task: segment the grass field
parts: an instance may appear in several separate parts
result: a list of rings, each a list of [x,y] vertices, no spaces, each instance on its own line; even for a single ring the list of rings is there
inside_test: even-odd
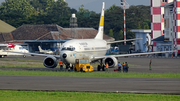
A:
[[[21,75],[38,76],[60,76],[77,77],[115,77],[132,78],[180,78],[180,73],[130,73],[132,72],[126,73],[112,72],[108,73],[104,72],[93,72],[89,73],[79,72],[69,72],[51,71],[34,71],[16,70],[10,70],[6,69],[8,70],[0,70],[0,75]],[[32,67],[30,68],[37,67],[44,67],[42,63],[42,61],[32,60],[24,60],[16,58],[17,59],[0,59],[0,68],[15,68]],[[98,64],[93,64],[96,65]]]
[[[115,93],[98,93],[80,92],[51,92],[33,91],[9,91],[1,90],[0,93],[0,101],[179,101],[180,97],[179,95],[170,95],[152,94],[133,94]]]
[[[11,70],[13,71],[0,70],[0,75],[20,75],[37,76],[56,76],[73,77],[112,77],[129,78],[180,78],[180,73],[166,73],[162,74],[156,73],[125,73],[113,72],[109,73],[103,72],[92,72],[88,73],[82,72],[68,72],[52,71],[27,71],[21,70],[23,71],[19,70],[17,71]]]

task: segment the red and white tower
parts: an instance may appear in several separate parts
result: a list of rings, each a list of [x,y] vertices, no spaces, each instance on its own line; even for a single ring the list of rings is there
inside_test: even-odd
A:
[[[174,33],[173,39],[173,43],[174,47],[172,47],[176,50],[178,50],[178,52],[175,52],[175,53],[177,57],[177,53],[180,53],[180,0],[174,0],[173,5],[173,13],[174,11],[173,16],[174,23],[173,28],[173,35]]]
[[[158,37],[162,35],[163,35],[164,25],[164,20],[163,16],[164,12],[164,8],[163,7],[159,7],[161,6],[168,3],[174,1],[172,0],[151,0],[151,31],[152,29],[151,38],[153,39]]]
[[[121,7],[124,11],[124,40],[126,40],[126,23],[125,10],[129,8],[129,4],[124,0],[120,0],[121,4]],[[126,42],[124,42],[124,45],[126,45]]]
[[[158,37],[163,35],[164,25],[164,17],[163,19],[164,12],[164,8],[162,7],[161,6],[173,1],[174,0],[151,0],[151,38],[154,39]],[[157,50],[156,49],[156,42],[153,42],[153,51]]]

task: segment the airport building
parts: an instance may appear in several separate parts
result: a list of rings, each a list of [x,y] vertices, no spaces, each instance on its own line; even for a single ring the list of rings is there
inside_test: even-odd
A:
[[[177,56],[177,54],[180,54],[180,0],[151,0],[151,33],[151,37],[153,40],[153,51],[170,50],[177,50],[179,51],[175,52],[175,56]]]
[[[139,29],[137,30],[132,30],[130,31],[135,33],[135,37],[139,39],[140,40],[136,40],[135,43],[135,52],[148,52],[152,51],[151,42],[151,35],[150,37],[151,30],[146,30],[140,29],[142,30]]]

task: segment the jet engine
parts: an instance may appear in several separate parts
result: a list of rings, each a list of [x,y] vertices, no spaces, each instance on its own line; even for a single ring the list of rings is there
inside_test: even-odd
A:
[[[117,66],[118,62],[118,60],[114,57],[105,57],[107,58],[103,59],[103,64],[105,65],[107,62],[109,66],[109,68],[113,68],[113,67]]]
[[[55,68],[56,67],[58,63],[56,58],[52,56],[48,56],[50,57],[46,57],[44,60],[43,65],[48,68]]]

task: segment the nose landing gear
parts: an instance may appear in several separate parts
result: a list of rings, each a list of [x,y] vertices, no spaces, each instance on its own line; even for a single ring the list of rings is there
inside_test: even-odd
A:
[[[100,61],[100,65],[98,65],[97,70],[98,71],[100,71],[102,68],[102,71],[105,71],[105,67],[102,62],[102,58]]]

